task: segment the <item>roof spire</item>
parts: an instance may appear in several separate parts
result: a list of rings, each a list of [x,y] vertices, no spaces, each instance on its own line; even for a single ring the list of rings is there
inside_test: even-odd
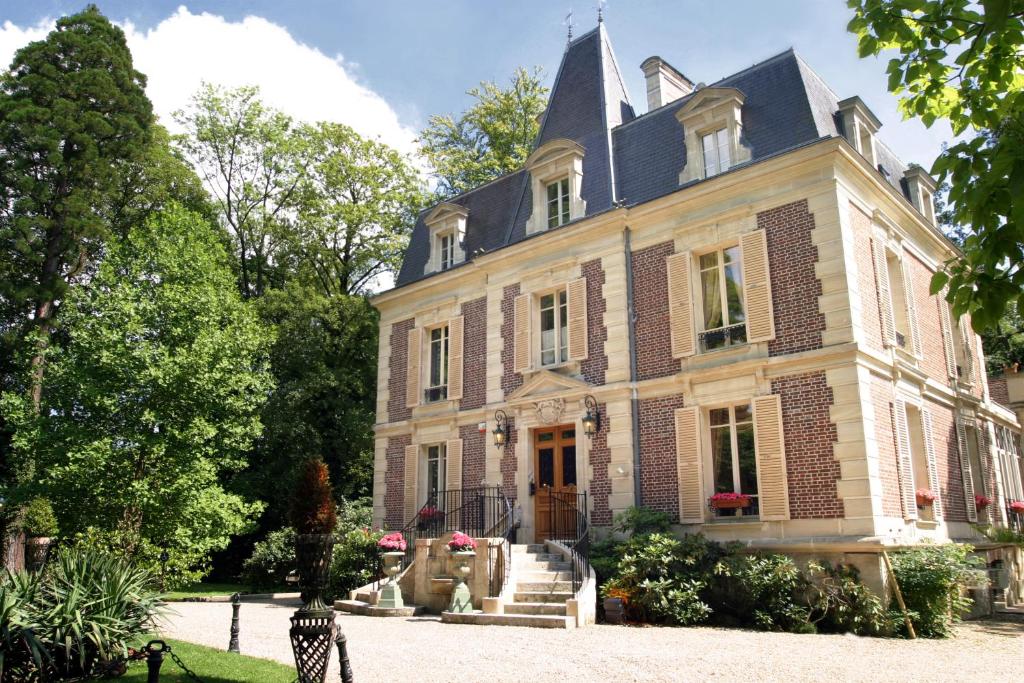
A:
[[[573,22],[572,24],[573,12],[571,7],[563,22],[568,28],[567,42],[571,42],[573,37]]]
[[[603,6],[606,2],[606,0],[598,0],[597,14],[598,24],[603,23]]]

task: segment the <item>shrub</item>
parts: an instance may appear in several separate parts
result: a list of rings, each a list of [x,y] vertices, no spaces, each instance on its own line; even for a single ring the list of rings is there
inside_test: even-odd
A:
[[[295,531],[291,526],[269,532],[265,539],[255,544],[252,555],[243,562],[241,578],[243,582],[255,588],[270,588],[284,585],[286,576],[296,567],[295,544]]]
[[[291,509],[291,520],[293,528],[300,534],[327,534],[334,532],[336,521],[336,513],[327,466],[321,459],[311,458],[303,463],[300,471]]]
[[[897,553],[892,556],[893,569],[917,634],[926,637],[946,637],[951,634],[953,624],[960,620],[962,613],[971,606],[971,600],[963,595],[963,590],[975,581],[973,570],[980,561],[971,556],[972,547],[965,544],[948,543],[939,545],[921,547]],[[899,633],[903,634],[904,625],[902,614],[893,607],[892,619]]]
[[[614,516],[613,527],[614,531],[631,535],[641,535],[653,533],[667,533],[671,527],[671,518],[667,513],[649,508],[632,506]]]
[[[810,562],[807,568],[809,582],[807,593],[811,621],[820,632],[841,633],[851,632],[857,635],[874,636],[885,635],[891,632],[892,626],[889,616],[878,597],[860,582],[858,569],[851,565]]]
[[[335,597],[347,597],[348,592],[365,585],[378,576],[380,550],[377,545],[384,532],[370,530],[366,526],[349,530],[339,537],[339,542],[335,547],[330,575],[329,594]]]
[[[45,498],[38,497],[31,500],[26,506],[23,513],[22,528],[26,535],[30,537],[50,537],[58,535],[58,524],[50,501]]]
[[[807,608],[799,604],[797,596],[805,586],[805,580],[795,563],[788,556],[773,554],[752,554],[748,555],[729,555],[720,560],[713,571],[719,580],[713,583],[709,598],[716,613],[716,620],[720,623],[746,625],[762,630],[804,632],[814,631],[809,621]]]
[[[209,557],[204,549],[193,544],[190,538],[181,538],[162,546],[133,534],[119,530],[100,530],[90,526],[82,532],[74,534],[70,546],[83,551],[92,551],[107,555],[128,558],[134,566],[147,571],[157,579],[161,590],[177,590],[191,585],[201,580],[209,572]],[[168,557],[166,562],[161,561],[161,555],[166,549]]]
[[[0,680],[29,680],[50,662],[49,652],[36,634],[39,625],[34,622],[27,608],[36,598],[41,574],[23,572],[17,574],[7,573],[0,580]]]

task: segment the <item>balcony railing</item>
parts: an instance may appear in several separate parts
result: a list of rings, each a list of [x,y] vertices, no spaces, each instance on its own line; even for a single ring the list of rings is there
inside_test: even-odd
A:
[[[427,388],[424,393],[424,399],[426,403],[430,403],[442,401],[447,399],[447,385],[442,385],[440,386]]]
[[[723,348],[738,344],[746,343],[747,339],[747,333],[745,323],[703,331],[698,333],[698,338],[702,352]]]

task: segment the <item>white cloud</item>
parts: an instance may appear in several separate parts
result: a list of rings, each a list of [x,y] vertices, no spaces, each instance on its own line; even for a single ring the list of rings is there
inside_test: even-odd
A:
[[[147,31],[138,30],[131,22],[118,23],[125,31],[136,68],[148,77],[147,92],[162,123],[174,131],[172,112],[185,107],[203,80],[230,87],[259,85],[264,102],[298,119],[308,121],[326,120],[349,124],[362,135],[377,138],[408,154],[414,152],[416,132],[401,123],[396,113],[382,97],[357,81],[351,73],[352,69],[340,55],[332,58],[317,49],[296,41],[285,28],[260,17],[250,16],[236,23],[209,13],[193,14],[182,5],[175,13]],[[9,65],[15,51],[30,41],[43,38],[53,25],[53,20],[45,20],[32,27],[19,27],[8,21],[0,27],[0,65]]]

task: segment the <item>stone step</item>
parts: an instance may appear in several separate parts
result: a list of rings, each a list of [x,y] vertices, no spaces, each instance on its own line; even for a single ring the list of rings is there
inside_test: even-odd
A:
[[[523,561],[513,562],[513,566],[518,570],[523,571],[570,571],[572,567],[571,563],[558,560],[553,561],[549,560],[539,561],[527,561]]]
[[[503,607],[506,614],[523,614],[566,615],[566,605],[563,603],[545,603],[541,602],[531,603],[507,603]]]
[[[359,600],[336,600],[334,603],[335,610],[364,616],[387,617],[412,617],[423,613],[425,608],[421,606],[409,605],[399,608],[383,608],[375,606]]]
[[[446,612],[442,612],[441,621],[447,623],[516,626],[543,628],[561,628],[566,629],[575,627],[575,619],[559,615],[533,614],[485,614],[481,612],[463,613]]]
[[[546,552],[546,546],[543,544],[511,544],[511,551],[513,554],[534,553],[541,553]]]
[[[544,590],[538,591],[528,591],[516,590],[514,594],[514,602],[521,603],[537,602],[554,603],[564,603],[565,601],[573,598],[573,593],[568,591],[548,591]]]
[[[549,581],[517,581],[516,586],[516,592],[550,592],[554,593],[565,592],[571,592],[572,588],[572,581],[563,581],[551,580]]]
[[[561,554],[549,553],[527,553],[518,555],[513,558],[513,563],[518,566],[520,563],[529,562],[564,562],[563,556]]]
[[[572,577],[571,571],[567,570],[558,570],[554,571],[548,570],[520,569],[516,574],[517,580],[527,582],[558,581],[571,581]]]

